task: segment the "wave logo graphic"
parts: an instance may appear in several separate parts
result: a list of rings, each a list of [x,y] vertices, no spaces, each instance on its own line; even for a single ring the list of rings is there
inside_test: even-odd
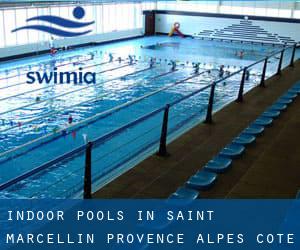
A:
[[[69,20],[61,17],[49,15],[45,15],[41,16],[38,16],[27,19],[26,22],[37,21],[41,21],[49,23],[55,25],[59,26],[62,28],[76,29],[86,27],[93,24],[94,22],[95,21],[89,22],[82,22]],[[80,32],[70,31],[65,30],[48,26],[46,25],[29,25],[21,27],[12,30],[12,32],[16,32],[22,30],[28,30],[28,29],[41,31],[43,32],[50,33],[50,34],[62,37],[72,37],[84,35],[89,33],[93,30],[88,30]],[[82,19],[85,15],[85,11],[82,7],[78,6],[79,7],[74,8],[73,13],[74,18],[80,20],[78,19]]]

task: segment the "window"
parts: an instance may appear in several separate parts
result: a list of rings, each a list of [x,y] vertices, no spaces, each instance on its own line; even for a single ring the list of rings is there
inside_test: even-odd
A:
[[[36,21],[26,22],[27,19],[39,15],[50,15],[59,16],[74,20],[73,13],[73,9],[78,5],[70,5],[62,4],[60,5],[52,5],[48,7],[43,6],[39,7],[31,7],[0,9],[0,47],[23,45],[37,43],[42,43],[50,40],[51,35],[46,33],[33,30],[23,30],[13,33],[10,31],[18,27],[37,24],[45,24],[41,21]],[[122,30],[129,30],[137,28],[142,28],[143,24],[143,16],[142,11],[146,9],[154,9],[156,5],[155,1],[141,2],[131,3],[133,2],[111,3],[88,4],[82,5],[86,13],[85,17],[79,21],[87,22],[93,20],[95,21],[94,27],[89,27],[94,31],[89,34],[99,34]],[[58,29],[57,25],[48,23],[48,24]],[[61,39],[62,38],[53,36],[57,39]],[[174,7],[178,4],[174,3]]]
[[[116,7],[116,16],[118,17],[116,21],[117,22],[116,24],[117,30],[122,30],[123,28],[123,10],[121,6],[122,6],[121,4],[117,4]]]
[[[35,43],[39,41],[40,32],[33,30],[29,30],[31,31],[28,31],[30,35],[29,34],[30,39],[30,43]],[[30,18],[38,15],[38,12],[36,8],[28,8],[27,11],[27,17]],[[37,22],[38,24],[41,22]]]
[[[134,12],[134,5],[132,4],[127,4],[128,11],[127,14],[128,12],[127,18],[128,16],[128,21],[126,29],[133,29],[135,27],[134,23],[135,25]]]
[[[279,17],[288,18],[292,17],[291,16],[291,10],[285,9],[280,9],[279,12]]]
[[[39,35],[38,40],[39,41],[49,41],[50,39],[50,35],[46,33],[42,32],[38,32]],[[38,15],[49,15],[50,13],[50,9],[48,8],[38,8],[37,11],[38,11]]]
[[[294,13],[294,18],[300,19],[300,10],[295,10]],[[1,30],[1,26],[0,28]]]
[[[103,5],[103,32],[107,32],[111,31],[110,17],[109,12],[109,7],[110,9],[109,5],[105,4],[107,5]]]
[[[277,9],[268,8],[266,11],[266,15],[269,16],[273,17],[277,17],[279,13],[279,10]]]
[[[143,21],[142,8],[141,4],[135,4],[135,10],[136,26],[134,27],[138,28],[142,28],[143,24]]]
[[[121,21],[121,27],[120,25],[121,30],[126,30],[129,25],[129,17],[128,19],[130,12],[129,14],[129,9],[128,4],[121,4],[119,8],[121,9],[121,13],[120,17]]]
[[[256,8],[255,11],[255,15],[260,16],[265,16],[266,14],[266,8]]]
[[[14,33],[12,32],[11,31],[16,28],[16,17],[14,8],[9,10],[4,10],[4,14],[3,12],[5,23],[4,22],[5,38],[5,45],[8,46],[13,46],[17,44],[17,34],[15,31]]]
[[[5,45],[4,27],[4,21],[3,12],[4,11],[0,10],[0,48],[4,47]]]
[[[20,27],[25,26],[27,25],[26,21],[27,17],[27,13],[26,9],[17,9],[16,12],[16,14],[18,18],[16,20],[16,27]],[[29,42],[28,39],[28,31],[26,30],[22,30],[17,32],[16,31],[17,39],[17,44],[27,44]]]
[[[102,5],[98,5],[97,7],[96,5],[96,15],[95,19],[96,27],[96,32],[99,33],[103,33],[103,7]]]

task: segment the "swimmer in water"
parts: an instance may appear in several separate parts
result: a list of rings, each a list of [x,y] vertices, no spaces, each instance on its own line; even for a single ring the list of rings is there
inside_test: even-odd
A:
[[[36,102],[39,102],[41,99],[38,95],[36,98]]]
[[[195,71],[194,69],[194,74],[198,74],[199,72],[200,67],[200,63],[196,63],[194,67]]]
[[[176,62],[175,61],[171,61],[171,66],[172,64],[171,71],[175,71],[176,69]]]
[[[224,65],[221,65],[219,69],[219,77],[223,77],[224,75]]]
[[[239,56],[242,60],[244,57],[244,51],[242,51],[244,50],[240,51]]]
[[[153,68],[155,61],[151,56],[150,63],[149,67],[152,68]]]
[[[133,58],[130,54],[128,57],[129,61],[129,65],[132,65],[133,63]]]
[[[68,118],[68,123],[71,124],[73,123],[73,118],[71,114],[70,114]]]
[[[90,55],[91,56],[90,60],[94,60],[94,58],[95,56],[93,52],[91,52]]]
[[[113,61],[113,57],[112,53],[109,53],[109,62],[112,62]]]

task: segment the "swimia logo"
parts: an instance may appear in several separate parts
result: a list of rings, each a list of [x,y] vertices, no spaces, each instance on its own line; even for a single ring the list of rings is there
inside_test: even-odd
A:
[[[41,73],[39,72],[28,72],[27,75],[27,79],[26,83],[31,84],[33,84],[37,82],[40,84],[44,83],[47,84],[53,83],[54,84],[67,84],[74,83],[75,85],[80,84],[86,83],[87,84],[95,84],[96,82],[96,73],[94,72],[82,72],[82,68],[81,68],[76,72],[57,72],[57,68],[55,66],[54,71],[48,73],[46,72]]]
[[[40,21],[44,22],[61,27],[62,28],[67,28],[71,30],[67,30],[51,27],[51,26],[35,24],[31,25],[23,26],[12,30],[12,32],[16,32],[22,30],[29,30],[27,29],[35,30],[43,32],[50,33],[50,34],[62,37],[73,37],[77,36],[84,35],[91,32],[93,30],[88,30],[79,32],[75,32],[74,30],[80,28],[86,27],[91,25],[95,22],[94,21],[88,22],[80,22],[66,19],[58,16],[46,15],[41,15],[43,16],[38,16],[32,17],[26,20],[26,22],[36,21]],[[83,18],[85,15],[85,10],[81,7],[79,6],[73,9],[73,17],[78,20]]]

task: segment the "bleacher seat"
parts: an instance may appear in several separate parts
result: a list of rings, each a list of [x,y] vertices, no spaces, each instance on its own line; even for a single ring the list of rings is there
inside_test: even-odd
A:
[[[267,109],[267,111],[272,110],[285,111],[287,108],[287,104],[279,103],[276,102],[276,103],[271,106]]]
[[[281,98],[286,99],[292,99],[292,100],[296,98],[298,95],[294,93],[292,93],[286,92],[285,94],[281,96]]]
[[[199,194],[196,190],[185,187],[180,187],[168,198],[173,199],[179,199],[194,200],[198,198]]]
[[[189,188],[199,190],[206,190],[210,188],[210,187],[214,185],[217,179],[217,174],[204,170],[200,170],[194,175],[186,182],[186,186]]]
[[[242,133],[248,134],[256,136],[260,135],[264,132],[265,128],[263,126],[257,125],[251,124],[253,125],[251,125],[245,129]]]
[[[222,157],[229,158],[233,159],[239,157],[245,151],[245,147],[241,145],[233,143],[230,144],[224,147],[222,151],[221,151],[219,155]]]
[[[264,126],[269,126],[273,123],[273,119],[268,117],[260,116],[259,118],[255,120],[252,124],[255,125],[262,126],[266,127]],[[272,110],[268,111],[271,112],[271,111]]]
[[[232,163],[232,161],[230,158],[226,158],[218,156],[208,162],[204,167],[205,170],[210,171],[216,173],[223,173],[227,171],[230,167]]]
[[[248,134],[242,134],[244,133],[241,134],[235,138],[234,137],[233,143],[245,146],[248,145],[249,145],[255,142],[256,138],[255,136]]]
[[[246,146],[256,141],[256,136],[260,135],[264,132],[265,128],[273,123],[273,119],[279,117],[282,111],[286,110],[289,104],[297,97],[300,92],[300,82],[299,82],[283,95],[273,104],[264,111],[252,124],[242,131],[240,135],[233,139],[232,143],[224,147],[218,155],[207,163],[202,170],[199,171],[194,175],[189,178],[184,187],[177,188],[179,189],[168,198],[173,199],[178,199],[195,200],[199,195],[198,190],[206,190],[213,186],[217,179],[217,174],[226,172],[232,166],[232,159],[236,158],[242,154],[245,150],[245,146]],[[300,199],[300,190],[295,198]]]
[[[265,111],[261,116],[261,117],[265,117],[272,118],[274,119],[279,117],[280,115],[280,111],[272,110],[268,110],[270,111]]]
[[[288,105],[292,103],[293,101],[293,99],[289,98],[284,98],[283,97],[279,98],[276,102],[276,104],[284,104]]]

